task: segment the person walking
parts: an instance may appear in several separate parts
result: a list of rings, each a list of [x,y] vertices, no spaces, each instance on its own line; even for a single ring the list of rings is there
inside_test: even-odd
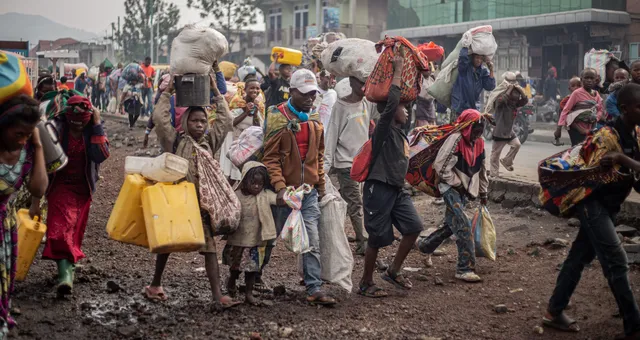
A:
[[[336,102],[338,96],[336,92],[332,87],[335,77],[325,70],[323,70],[317,74],[319,82],[318,92],[314,106],[320,116],[320,119],[325,129],[325,133],[326,135],[328,125],[332,114],[332,109]]]
[[[144,62],[141,66],[145,76],[142,86],[142,99],[144,103],[144,109],[142,113],[143,116],[150,116],[153,111],[153,96],[154,90],[153,85],[153,81],[155,77],[155,68],[151,64],[151,57],[146,57]]]
[[[487,67],[482,66],[487,57],[476,54],[469,54],[469,48],[461,48],[458,60],[458,68],[459,74],[453,86],[451,95],[452,113],[450,118],[450,122],[455,122],[459,114],[468,109],[478,109],[477,103],[483,90],[488,91],[492,91],[496,86],[496,81],[494,75],[494,66],[492,62],[487,61]]]
[[[278,105],[288,100],[290,96],[290,85],[289,80],[292,75],[292,65],[280,64],[278,71],[278,76],[275,69],[279,59],[279,54],[274,54],[274,61],[270,66],[268,72],[268,76],[264,78],[261,88],[265,93],[267,97],[266,100],[266,107],[268,108],[272,106]]]
[[[364,255],[368,236],[364,227],[361,185],[350,177],[353,159],[358,153],[362,146],[369,138],[369,127],[375,107],[364,98],[364,83],[355,77],[349,77],[351,92],[348,96],[337,100],[326,128],[325,155],[325,173],[332,171],[336,172],[340,187],[340,194],[347,203],[348,215],[355,233],[357,245],[356,255]]]
[[[562,127],[566,127],[569,131],[572,147],[584,141],[587,135],[595,126],[596,122],[603,117],[603,105],[602,100],[598,92],[594,90],[597,82],[597,70],[590,68],[585,68],[581,74],[581,79],[582,87],[572,93],[561,114],[558,122],[558,126],[554,134],[556,141],[560,139],[562,132]]]

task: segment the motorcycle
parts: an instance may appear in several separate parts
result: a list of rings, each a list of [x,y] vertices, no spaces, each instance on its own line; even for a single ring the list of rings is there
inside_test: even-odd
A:
[[[529,134],[533,133],[534,129],[530,127],[529,118],[535,114],[535,107],[530,103],[519,109],[516,115],[514,122],[513,130],[515,133],[521,144],[524,144],[528,138]],[[494,125],[490,124],[485,124],[485,129],[483,135],[484,139],[488,140],[492,139],[493,135],[493,131]]]
[[[540,96],[536,96],[533,101],[535,105],[535,113],[537,121],[546,122],[556,122],[559,118],[558,114],[559,110],[559,103],[560,99],[558,95],[555,99],[550,97],[545,103],[544,97]]]

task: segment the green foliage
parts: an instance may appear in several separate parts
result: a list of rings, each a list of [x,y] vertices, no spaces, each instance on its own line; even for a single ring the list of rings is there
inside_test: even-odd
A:
[[[250,25],[257,24],[256,8],[260,0],[187,0],[187,7],[199,10],[201,18],[205,19],[211,16],[212,20],[211,27],[219,30],[228,38],[230,49],[234,42],[231,32],[243,29]]]

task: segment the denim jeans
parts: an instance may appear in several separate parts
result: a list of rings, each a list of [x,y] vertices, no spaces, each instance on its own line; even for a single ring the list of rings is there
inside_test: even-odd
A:
[[[624,323],[624,332],[628,335],[640,329],[640,313],[630,285],[628,274],[629,268],[627,262],[627,256],[616,233],[612,216],[597,199],[591,199],[576,206],[576,213],[581,223],[579,232],[559,273],[554,291],[549,303],[548,311],[554,316],[560,314],[566,307],[580,279],[585,265],[590,263],[597,256],[602,268],[603,273],[614,296]]]
[[[464,207],[467,199],[456,190],[451,188],[442,195],[446,205],[445,221],[443,226],[425,238],[418,240],[418,247],[421,252],[429,254],[433,253],[444,241],[455,233],[457,238],[456,242],[458,253],[457,273],[462,273],[474,271],[476,261],[474,244],[471,223],[464,212]]]
[[[361,184],[353,180],[350,176],[351,168],[346,168],[342,169],[335,169],[340,186],[340,194],[347,203],[347,212],[356,235],[356,241],[360,244],[364,244],[368,237],[368,235],[364,228],[363,211],[363,199],[361,187]]]
[[[143,115],[150,116],[150,115],[153,111],[153,89],[149,88],[144,88],[146,89],[142,89],[142,100],[145,104],[144,110],[143,111]]]
[[[320,214],[317,191],[314,188],[311,193],[307,194],[303,199],[301,212],[309,239],[311,251],[302,255],[303,259],[303,265],[304,281],[308,295],[312,295],[319,291],[322,284],[319,241],[319,234],[318,229]],[[274,207],[272,208],[278,236],[280,234],[291,211],[290,207]],[[271,240],[266,247],[262,271],[268,263],[276,240]],[[259,277],[262,277],[260,272]]]

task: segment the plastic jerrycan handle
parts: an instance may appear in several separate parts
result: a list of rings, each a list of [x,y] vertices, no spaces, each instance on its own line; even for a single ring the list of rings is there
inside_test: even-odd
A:
[[[50,122],[46,122],[45,124],[45,128],[49,133],[53,143],[59,143],[59,134],[57,130],[54,125]]]
[[[34,223],[35,221],[34,230],[39,230],[40,227],[39,216],[34,216],[33,219]]]

